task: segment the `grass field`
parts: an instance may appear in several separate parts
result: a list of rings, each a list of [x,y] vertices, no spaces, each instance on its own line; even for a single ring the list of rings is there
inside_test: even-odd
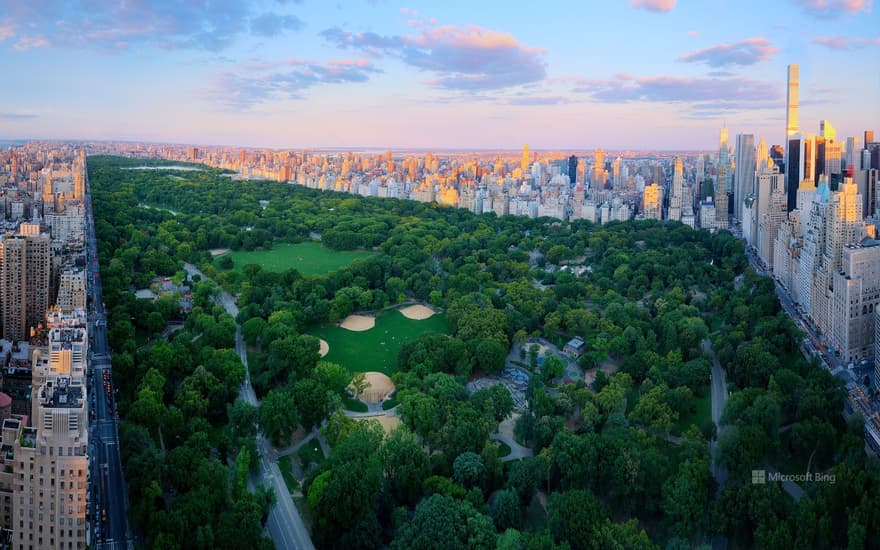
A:
[[[282,272],[291,268],[295,269],[303,275],[315,275],[328,273],[348,265],[356,259],[367,257],[374,253],[369,251],[335,251],[328,249],[316,242],[304,242],[296,244],[282,243],[274,243],[272,250],[240,251],[234,251],[214,258],[214,265],[219,269],[219,260],[225,256],[231,256],[234,264],[233,269],[239,269],[248,264],[259,264],[265,271]]]
[[[430,333],[448,333],[448,326],[444,314],[438,314],[421,321],[408,319],[395,309],[381,313],[377,318],[375,328],[362,332],[354,332],[336,326],[319,328],[312,331],[314,335],[324,339],[329,345],[329,352],[325,360],[340,364],[352,372],[378,371],[390,376],[397,371],[397,354],[403,343],[414,339],[423,334]]]

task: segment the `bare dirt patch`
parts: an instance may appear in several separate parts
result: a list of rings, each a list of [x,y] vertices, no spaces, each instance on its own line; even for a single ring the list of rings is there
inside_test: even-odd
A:
[[[210,249],[209,252],[213,258],[230,252],[231,250],[228,248],[220,248],[218,249]]]
[[[340,323],[340,327],[349,330],[359,332],[372,329],[375,325],[375,319],[374,317],[359,315],[349,315]]]
[[[436,312],[430,308],[420,304],[416,304],[399,310],[406,318],[414,320],[423,320],[435,315]]]
[[[321,339],[319,339],[320,348],[319,349],[319,353],[320,357],[325,357],[329,352],[329,345],[325,340]]]
[[[389,394],[395,390],[395,385],[388,376],[380,372],[373,371],[364,373],[365,380],[368,385],[359,396],[362,400],[368,403],[378,403],[385,399]]]

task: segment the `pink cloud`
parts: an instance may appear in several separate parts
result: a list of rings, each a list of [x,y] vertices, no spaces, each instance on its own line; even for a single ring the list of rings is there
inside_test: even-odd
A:
[[[733,65],[750,65],[771,59],[773,55],[778,54],[780,50],[772,46],[767,38],[753,37],[734,43],[724,43],[695,51],[681,56],[677,59],[687,62],[703,62],[713,67],[719,67]]]
[[[0,42],[4,41],[15,36],[15,29],[11,23],[4,23],[0,25]]]
[[[880,36],[873,38],[852,37],[852,38],[837,35],[829,37],[818,37],[813,39],[812,42],[826,47],[832,49],[842,50],[857,49],[872,45],[880,45]]]
[[[817,17],[834,17],[843,12],[851,14],[862,12],[870,13],[872,6],[872,0],[793,0],[799,5],[808,13]]]
[[[545,49],[525,46],[510,33],[500,32],[472,25],[464,27],[446,25],[438,27],[422,28],[417,33],[394,36],[385,36],[370,32],[356,33],[338,28],[328,29],[319,34],[339,48],[358,50],[365,55],[378,57],[384,55],[396,57],[405,63],[421,70],[437,73],[438,77],[424,81],[434,87],[459,90],[490,90],[526,84],[543,80],[546,76]]]
[[[689,31],[688,30],[687,35],[691,37],[696,37],[700,35],[700,32],[698,31]]]
[[[630,6],[636,8],[661,13],[670,11],[676,6],[677,0],[630,0]]]
[[[45,37],[39,36],[24,36],[14,46],[15,49],[19,51],[25,51],[34,48],[45,47],[49,45],[49,41]]]

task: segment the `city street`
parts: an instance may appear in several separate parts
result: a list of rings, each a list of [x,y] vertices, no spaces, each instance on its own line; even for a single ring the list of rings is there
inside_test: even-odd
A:
[[[120,455],[114,391],[111,372],[111,358],[107,335],[107,321],[103,303],[90,186],[86,172],[87,263],[89,304],[88,326],[91,338],[89,367],[90,435],[90,444],[93,453],[89,462],[91,498],[89,513],[91,524],[91,546],[98,548],[129,548],[134,546],[127,526],[127,496]]]

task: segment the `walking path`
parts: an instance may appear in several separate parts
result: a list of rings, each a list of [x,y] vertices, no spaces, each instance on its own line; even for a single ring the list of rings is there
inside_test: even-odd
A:
[[[514,413],[499,424],[499,429],[498,433],[491,434],[490,439],[497,441],[503,442],[511,448],[511,453],[501,459],[504,462],[516,460],[533,455],[533,450],[516,443],[514,436],[514,428],[516,421],[521,415],[518,413]]]
[[[276,547],[280,549],[313,550],[314,546],[298,511],[289,497],[285,498],[289,493],[277,462],[277,452],[260,433],[257,437],[257,447],[259,451],[259,479],[265,484],[272,488],[277,498],[275,505],[271,508],[266,524],[267,529]],[[236,325],[235,348],[245,368],[246,377],[244,385],[240,389],[241,397],[254,406],[260,405],[250,383],[245,342],[241,334],[240,326]],[[232,296],[218,287],[218,293],[214,298],[215,302],[224,307],[227,313],[236,319],[238,315],[238,309]],[[195,266],[186,262],[183,266],[190,276],[197,274],[204,280],[210,279]]]

